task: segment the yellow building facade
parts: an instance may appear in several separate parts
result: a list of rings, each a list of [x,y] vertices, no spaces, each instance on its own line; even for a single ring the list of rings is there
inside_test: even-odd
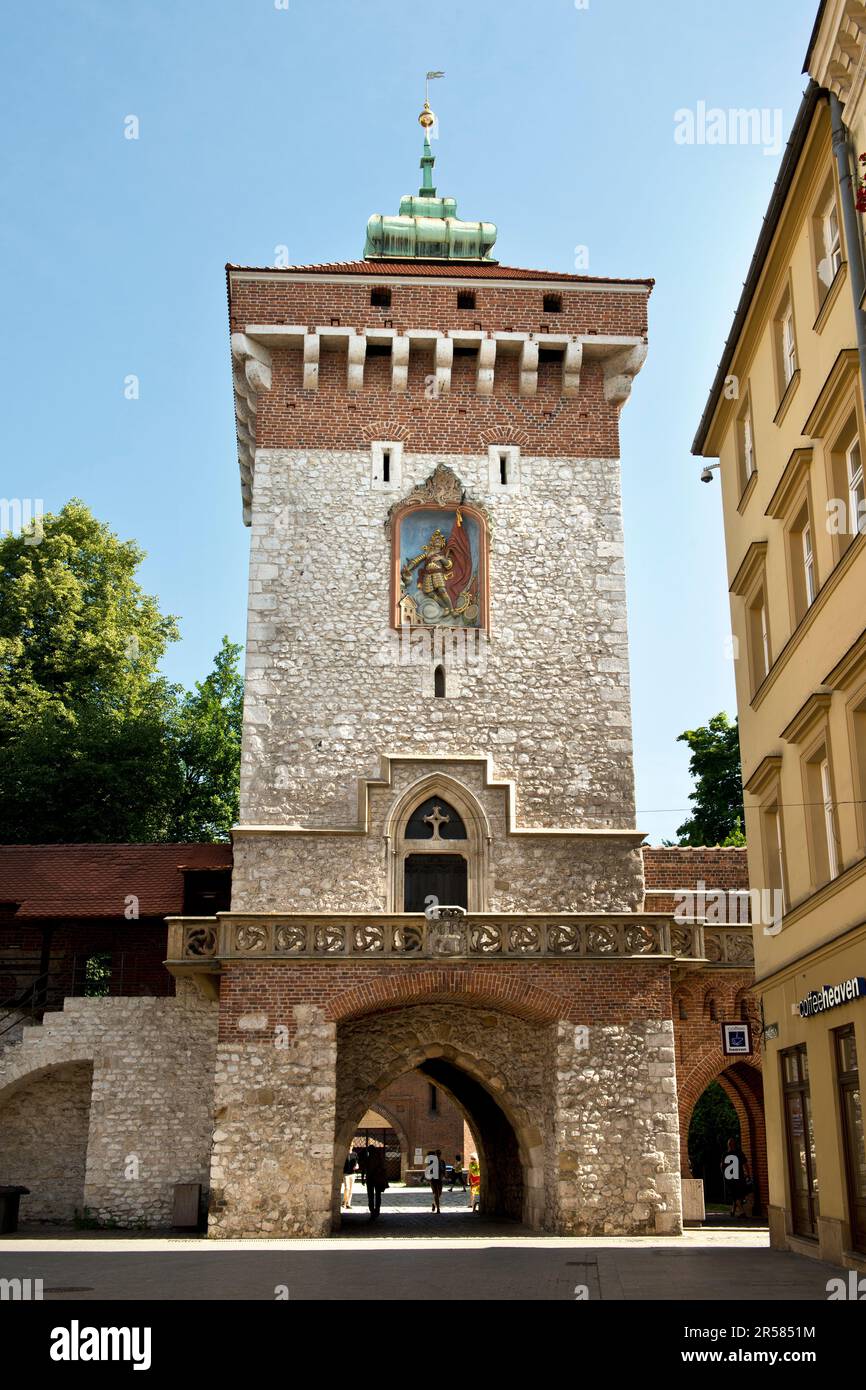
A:
[[[866,137],[847,138],[842,105],[833,93],[811,81],[798,113],[729,338],[694,445],[695,454],[719,461],[730,594],[751,887],[762,891],[766,907],[755,927],[756,978],[761,1005],[772,1244],[866,1269],[866,1150],[861,1082],[866,1063],[866,500],[864,487],[866,344],[862,217],[855,211],[852,169]]]

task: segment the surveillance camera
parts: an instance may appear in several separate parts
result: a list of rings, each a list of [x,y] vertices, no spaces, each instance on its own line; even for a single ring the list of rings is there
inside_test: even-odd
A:
[[[700,480],[705,483],[711,483],[713,476],[712,471],[707,467],[702,470],[700,476]]]

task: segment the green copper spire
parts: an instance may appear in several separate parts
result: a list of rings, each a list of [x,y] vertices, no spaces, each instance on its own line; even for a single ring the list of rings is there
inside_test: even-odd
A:
[[[425,132],[424,145],[420,166],[422,170],[422,186],[418,192],[421,197],[435,198],[436,190],[433,184],[433,169],[435,160],[430,143],[429,132]]]
[[[392,259],[417,259],[494,262],[490,254],[498,231],[493,223],[463,221],[458,219],[456,198],[438,196],[433,180],[435,158],[431,148],[429,131],[435,119],[427,101],[419,119],[425,131],[421,161],[422,183],[417,195],[406,195],[401,200],[398,216],[373,215],[368,221],[364,258],[373,260]]]

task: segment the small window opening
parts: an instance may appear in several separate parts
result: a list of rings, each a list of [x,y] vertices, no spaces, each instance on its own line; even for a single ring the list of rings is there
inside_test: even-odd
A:
[[[390,344],[380,344],[368,343],[366,350],[367,357],[390,357],[392,349]]]
[[[390,450],[384,450],[382,456],[383,482],[390,482],[390,470],[391,454]]]
[[[473,346],[455,346],[454,351],[454,357],[477,357],[477,348]]]
[[[555,348],[541,348],[539,351],[539,363],[548,363],[557,362],[561,363],[563,355],[563,350]]]
[[[85,964],[84,993],[85,997],[104,997],[109,995],[112,970],[112,957],[110,952],[98,952],[87,956]]]
[[[508,456],[504,453],[499,454],[500,478],[500,483],[503,485],[507,485],[509,480],[508,477]]]
[[[543,309],[545,313],[558,313],[562,312],[562,299],[561,295],[555,294],[545,294],[543,297]]]
[[[688,1020],[688,1014],[684,1000],[681,997],[678,1001],[678,1018],[682,1021]]]
[[[458,309],[471,310],[476,308],[476,294],[472,291],[463,290],[458,292],[457,297],[457,305]]]
[[[372,287],[370,297],[370,302],[372,306],[383,307],[390,307],[392,300],[391,289],[388,287]]]
[[[435,668],[434,675],[434,694],[435,698],[445,698],[446,694],[446,679],[444,667],[440,664]]]
[[[438,1099],[437,1088],[431,1082],[429,1085],[429,1103],[430,1111],[434,1113],[438,1111]]]

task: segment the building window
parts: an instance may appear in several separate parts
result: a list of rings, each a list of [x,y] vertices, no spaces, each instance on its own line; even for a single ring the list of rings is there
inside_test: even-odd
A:
[[[836,810],[831,767],[825,741],[806,760],[804,770],[808,836],[810,844],[814,887],[818,888],[837,877],[840,871],[840,858]]]
[[[815,599],[818,586],[810,508],[807,496],[788,528],[788,539],[794,623],[799,623]]]
[[[785,1114],[792,1225],[795,1233],[810,1238],[817,1237],[817,1211],[818,1185],[813,1124],[811,1107],[807,1051],[804,1044],[780,1053]]]
[[[864,488],[864,471],[859,438],[855,436],[846,451],[846,466],[848,499],[849,529],[851,534],[855,535],[866,530],[866,488]]]
[[[824,824],[824,831],[826,842],[829,876],[832,880],[839,875],[839,864],[835,809],[831,782],[829,761],[825,757],[819,764]]]
[[[457,308],[463,310],[474,310],[476,307],[476,295],[474,291],[462,290],[457,293]]]
[[[851,1247],[859,1252],[866,1252],[866,1142],[854,1024],[839,1029],[834,1032],[839,1107],[842,1123]]]
[[[558,313],[562,312],[562,296],[558,294],[545,294],[543,297],[543,309],[544,313]]]
[[[781,812],[777,799],[761,807],[762,837],[767,885],[772,892],[778,892],[781,896],[782,911],[784,914],[786,902],[786,874],[783,829]]]
[[[430,1113],[434,1114],[438,1112],[438,1094],[436,1086],[431,1083],[429,1085],[429,1105]]]
[[[751,479],[756,467],[755,463],[754,442],[750,395],[748,393],[738,419],[738,427],[737,432],[740,475],[740,491],[743,492]]]
[[[792,305],[789,301],[784,310],[781,321],[783,378],[786,389],[790,383],[797,369],[797,360],[793,313]]]
[[[825,258],[825,272],[827,288],[831,285],[841,266],[842,260],[841,237],[835,196],[823,219],[823,235]]]
[[[759,687],[770,671],[771,664],[771,651],[767,607],[764,588],[760,587],[749,607],[749,641],[753,691]]]
[[[370,295],[370,305],[377,307],[390,307],[392,300],[392,293],[390,287],[372,287]]]
[[[508,487],[513,490],[520,486],[521,478],[520,448],[516,446],[501,446],[491,445],[488,450],[489,462],[489,485],[492,492],[502,487]]]
[[[801,532],[806,598],[807,607],[812,605],[816,595],[815,573],[811,526],[808,521]]]
[[[391,453],[389,449],[382,450],[382,479],[383,483],[390,483],[390,473]]]
[[[440,664],[435,668],[434,675],[434,698],[445,698],[446,694],[446,677],[444,667]]]

